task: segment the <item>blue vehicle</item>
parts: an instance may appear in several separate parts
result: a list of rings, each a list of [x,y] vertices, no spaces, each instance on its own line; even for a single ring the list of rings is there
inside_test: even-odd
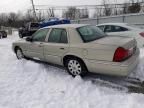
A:
[[[66,19],[52,18],[48,18],[50,19],[39,22],[30,22],[25,25],[19,29],[19,37],[21,38],[25,37],[30,36],[34,33],[39,29],[44,27],[49,26],[61,24],[70,24],[70,20]]]
[[[66,19],[52,18],[47,19],[49,20],[45,20],[41,22],[40,21],[40,25],[41,29],[43,27],[54,25],[63,24],[70,24],[70,20]]]

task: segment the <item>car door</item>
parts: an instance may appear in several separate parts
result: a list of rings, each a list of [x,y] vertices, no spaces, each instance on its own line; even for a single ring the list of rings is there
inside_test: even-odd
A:
[[[28,42],[27,45],[28,45],[26,53],[27,56],[32,58],[37,59],[39,60],[44,59],[43,51],[44,47],[45,40],[48,32],[50,30],[46,28],[47,29],[41,29],[37,31],[37,32],[33,34],[32,38],[32,42]]]
[[[44,54],[45,60],[51,63],[62,65],[62,59],[64,54],[68,52],[69,48],[68,34],[66,30],[67,29],[57,28],[53,28],[50,33],[48,38],[48,42],[44,44]]]
[[[118,36],[116,35],[123,36],[129,36],[129,32],[128,34],[129,30],[127,28],[119,26],[113,25],[106,25],[104,31],[106,34],[111,35]]]

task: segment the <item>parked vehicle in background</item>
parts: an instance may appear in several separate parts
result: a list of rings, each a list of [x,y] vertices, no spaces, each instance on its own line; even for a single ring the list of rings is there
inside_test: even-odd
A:
[[[61,19],[53,17],[51,18],[47,19],[49,20],[45,20],[41,22],[40,21],[40,25],[41,29],[43,27],[54,25],[65,24],[70,24],[70,20],[66,19]]]
[[[62,24],[70,24],[70,20],[65,19],[53,18],[48,18],[50,19],[39,22],[30,22],[28,23],[24,26],[19,29],[19,37],[21,38],[25,37],[30,36],[34,33],[40,28],[42,28],[48,26]]]
[[[22,38],[28,36],[30,36],[37,31],[40,27],[40,26],[39,22],[30,22],[28,23],[27,23],[23,26],[20,28],[19,29],[19,37]]]
[[[26,40],[23,39],[19,41],[13,43],[13,51],[15,52],[18,59],[21,59],[25,57],[36,59],[43,61],[45,61],[51,63],[65,66],[69,73],[74,76],[80,75],[84,75],[87,72],[92,72],[96,73],[112,75],[121,76],[126,76],[134,69],[138,62],[139,54],[139,49],[137,48],[137,44],[135,39],[133,38],[114,36],[106,36],[104,32],[103,32],[95,26],[83,24],[66,24],[62,25],[59,25],[51,26],[39,29],[39,30],[32,35],[32,37],[27,37]]]
[[[3,38],[7,38],[7,32],[3,30],[0,30],[0,39]]]
[[[98,27],[108,35],[113,36],[111,35],[116,36],[123,36],[132,37],[136,39],[137,41],[138,47],[144,47],[144,29],[141,28],[130,24],[124,23],[102,23],[104,24],[100,24],[96,26]]]

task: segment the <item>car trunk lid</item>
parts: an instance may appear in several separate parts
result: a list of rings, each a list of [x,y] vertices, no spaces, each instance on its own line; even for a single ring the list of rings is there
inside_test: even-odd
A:
[[[106,36],[108,37],[101,38],[97,40],[91,42],[87,44],[91,45],[90,46],[89,45],[90,49],[88,49],[88,55],[85,57],[88,59],[92,59],[106,61],[113,61],[114,56],[117,49],[119,48],[123,48],[129,51],[127,52],[130,52],[130,55],[133,55],[134,54],[137,47],[137,44],[135,39],[133,38],[124,37],[118,36],[117,37],[113,36]]]
[[[122,47],[127,49],[131,48],[136,47],[137,44],[135,39],[133,38],[118,36],[106,36],[106,37],[98,39],[98,40],[91,42],[97,44],[110,45],[111,47],[111,45],[119,47]]]

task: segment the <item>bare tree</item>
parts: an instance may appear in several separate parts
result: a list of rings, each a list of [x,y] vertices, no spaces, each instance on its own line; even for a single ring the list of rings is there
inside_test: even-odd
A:
[[[75,7],[69,7],[68,9],[63,11],[62,16],[64,18],[71,19],[72,20],[82,18],[88,18],[89,17],[89,13],[87,8],[82,9],[78,9]]]
[[[45,18],[44,17],[44,13],[41,12],[43,11],[39,11],[37,14],[37,20],[40,21],[44,20]]]
[[[103,16],[103,8],[99,6],[97,8],[96,6],[93,16],[93,18],[97,18],[98,17]]]
[[[140,3],[136,2],[138,3],[132,3],[128,8],[128,12],[131,13],[138,13],[141,9]]]
[[[80,18],[89,18],[89,13],[87,8],[83,8],[85,9],[80,9],[79,12]]]
[[[48,17],[55,17],[54,9],[53,8],[49,8],[47,11]]]
[[[124,3],[123,6],[123,10],[122,14],[130,13],[128,12],[129,4],[128,3]]]
[[[74,20],[72,19],[76,19],[78,11],[76,8],[77,7],[71,7],[69,8],[67,9],[69,10],[64,11],[62,16],[66,18],[70,19]]]
[[[33,10],[27,10],[27,11],[24,18],[26,22],[33,21],[35,21],[32,11]]]
[[[0,16],[0,26],[3,25],[3,26],[7,26],[8,16],[6,13],[1,13]]]
[[[18,15],[15,13],[10,13],[8,17],[8,23],[10,26],[14,26],[15,24],[17,20],[18,22]]]
[[[107,4],[111,1],[107,0],[103,0],[102,3],[102,4],[104,8],[104,13],[106,16],[110,16],[112,12],[112,8],[110,4]]]
[[[118,15],[119,8],[118,7],[117,2],[118,4],[117,0],[114,0],[114,2],[113,13],[114,15]]]

